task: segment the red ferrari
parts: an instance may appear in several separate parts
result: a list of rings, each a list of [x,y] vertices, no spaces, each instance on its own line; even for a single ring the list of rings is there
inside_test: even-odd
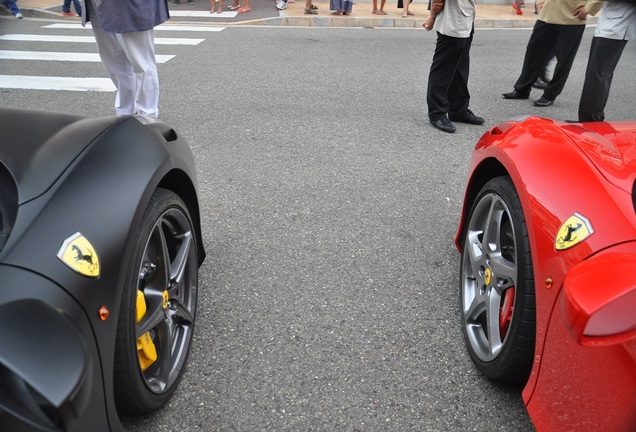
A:
[[[522,395],[534,425],[540,431],[636,431],[636,122],[606,123],[565,123],[531,116],[523,121],[502,123],[485,134],[477,144],[472,157],[461,220],[455,241],[461,254],[460,285],[462,327],[469,353],[478,370],[491,380],[525,385]]]

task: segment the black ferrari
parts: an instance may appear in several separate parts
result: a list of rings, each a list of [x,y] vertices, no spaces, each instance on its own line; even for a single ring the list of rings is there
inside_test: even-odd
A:
[[[99,118],[28,110],[0,109],[0,431],[122,431],[119,415],[148,413],[159,408],[174,394],[184,372],[192,338],[197,302],[198,270],[205,256],[202,243],[195,162],[190,147],[176,131],[162,122],[139,116]]]

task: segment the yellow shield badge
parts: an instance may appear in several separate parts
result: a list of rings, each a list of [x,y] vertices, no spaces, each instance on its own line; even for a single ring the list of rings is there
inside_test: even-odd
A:
[[[592,227],[590,221],[579,213],[575,213],[562,224],[557,234],[555,245],[556,250],[564,250],[573,247],[586,239],[594,232]]]
[[[70,268],[80,274],[89,277],[98,277],[100,273],[100,268],[99,259],[95,250],[90,243],[81,233],[77,232],[64,241],[57,255],[59,259],[63,262]]]

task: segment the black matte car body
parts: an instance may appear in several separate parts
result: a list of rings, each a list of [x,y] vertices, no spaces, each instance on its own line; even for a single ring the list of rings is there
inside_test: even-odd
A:
[[[205,255],[202,245],[195,164],[191,149],[178,133],[164,123],[137,116],[98,118],[28,110],[0,109],[0,430],[122,431],[117,411],[148,412],[158,408],[173,394],[185,366],[194,319],[198,269]],[[147,264],[156,244],[164,244],[163,252],[170,254],[187,244],[180,274],[173,279],[170,256],[158,257],[166,262]],[[142,263],[156,273],[156,281],[168,275],[173,286],[152,291],[163,295],[158,304],[150,295],[144,300],[141,285],[151,285],[149,276],[139,270]],[[149,341],[141,347],[158,351],[146,367],[164,370],[153,378],[140,368],[138,331]],[[176,335],[186,335],[178,342],[185,346],[177,365],[161,361]],[[161,316],[161,324],[149,331],[141,325],[150,319],[150,310]],[[181,222],[184,233],[167,234],[174,216]],[[189,306],[183,307],[177,293],[187,292]],[[155,207],[155,214],[165,215],[153,221],[149,207]],[[164,385],[157,390],[151,387],[156,378]],[[79,237],[86,243],[72,243]],[[63,261],[65,252],[72,259]],[[147,395],[133,395],[137,390]],[[166,340],[165,334],[174,331]]]

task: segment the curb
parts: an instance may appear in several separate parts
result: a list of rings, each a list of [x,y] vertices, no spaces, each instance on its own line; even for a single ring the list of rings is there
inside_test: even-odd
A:
[[[343,28],[422,28],[425,17],[418,18],[347,16],[336,17],[326,16],[291,16],[285,11],[279,11],[279,16],[275,17],[234,22],[197,22],[196,25],[229,26],[271,26]],[[475,18],[475,29],[528,29],[533,28],[536,20]],[[72,21],[78,21],[80,17],[63,17],[59,13],[42,8],[21,8],[23,16],[33,18],[58,19]],[[594,25],[597,21],[596,16],[588,19],[587,25]],[[4,15],[10,15],[7,9]],[[180,24],[172,20],[171,24]]]

